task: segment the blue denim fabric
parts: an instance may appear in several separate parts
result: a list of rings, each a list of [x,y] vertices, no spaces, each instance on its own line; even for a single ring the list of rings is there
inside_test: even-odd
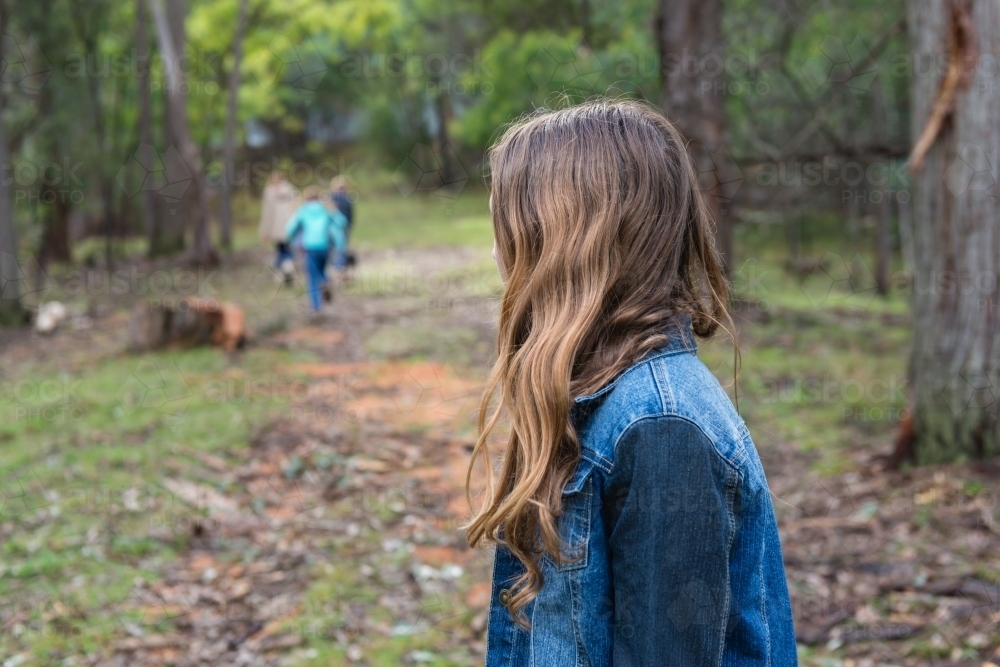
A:
[[[559,526],[565,559],[559,566],[548,556],[542,557],[543,590],[525,610],[532,629],[523,630],[513,622],[501,601],[523,567],[502,545],[496,551],[487,643],[486,667],[650,666],[679,665],[688,667],[765,665],[779,667],[797,664],[792,617],[776,522],[762,465],[745,425],[712,373],[698,360],[689,321],[672,331],[668,347],[639,361],[601,391],[576,399],[571,418],[582,443],[582,459],[564,490]]]
[[[309,294],[311,307],[314,312],[318,312],[321,304],[321,289],[328,281],[325,271],[328,258],[328,251],[324,250],[307,250],[305,256],[309,286]]]

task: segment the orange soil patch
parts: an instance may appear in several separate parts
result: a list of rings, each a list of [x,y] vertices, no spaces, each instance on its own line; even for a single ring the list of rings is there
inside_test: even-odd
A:
[[[268,476],[278,472],[278,464],[272,461],[260,461],[255,464],[256,471],[259,476]]]
[[[216,562],[213,556],[209,554],[201,554],[193,558],[189,563],[189,568],[196,571],[204,570],[211,567],[213,568],[216,566]]]
[[[466,603],[470,608],[483,609],[487,608],[490,602],[492,590],[491,583],[483,581],[473,585],[466,591],[465,598]]]
[[[342,363],[338,364],[330,363],[301,363],[293,364],[290,368],[291,372],[319,378],[331,378],[351,374],[363,369],[370,364],[358,363]]]
[[[391,412],[391,407],[387,408],[387,400],[379,396],[368,394],[363,394],[346,403],[345,408],[348,414],[355,418],[363,420],[372,419],[384,416],[387,412]]]
[[[470,548],[460,549],[452,547],[427,545],[419,545],[414,547],[413,556],[422,562],[433,567],[439,567],[449,564],[465,564],[476,554]]]
[[[365,375],[364,381],[351,387],[357,394],[372,389],[391,395],[388,401],[380,395],[382,418],[405,427],[415,425],[445,427],[445,433],[472,421],[479,399],[479,386],[457,375],[448,365],[429,362],[404,363],[396,362],[387,362],[369,368],[370,372]],[[374,404],[365,403],[362,416],[376,416],[369,410],[375,408]]]
[[[279,341],[287,343],[317,344],[325,347],[339,345],[346,337],[344,333],[340,331],[320,328],[313,326],[306,326],[275,336]]]

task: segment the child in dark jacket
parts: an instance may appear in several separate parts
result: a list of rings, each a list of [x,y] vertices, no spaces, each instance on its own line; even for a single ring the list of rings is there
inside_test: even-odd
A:
[[[353,223],[353,203],[346,189],[347,182],[345,176],[337,176],[330,181],[330,199],[334,207],[346,218],[346,225],[344,230],[345,246],[342,251],[338,251],[335,258],[335,267],[339,270],[344,270],[348,267],[350,253],[346,246],[346,242],[349,238]]]

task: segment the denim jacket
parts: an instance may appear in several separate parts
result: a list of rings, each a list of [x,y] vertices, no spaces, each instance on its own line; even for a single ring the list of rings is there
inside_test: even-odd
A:
[[[516,626],[506,609],[512,583],[524,569],[502,545],[496,549],[487,643],[486,667],[618,667],[674,665],[689,667],[765,665],[783,667],[797,663],[791,611],[777,527],[762,466],[745,425],[712,373],[699,361],[689,321],[672,332],[667,347],[640,360],[598,393],[577,398],[571,416],[582,446],[582,459],[563,492],[563,510],[558,523],[565,560],[558,566],[548,554],[542,557],[543,588],[524,610],[531,630]]]

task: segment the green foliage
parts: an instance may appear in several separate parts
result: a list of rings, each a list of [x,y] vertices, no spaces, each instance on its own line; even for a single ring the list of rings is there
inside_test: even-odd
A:
[[[508,123],[539,108],[558,107],[601,95],[660,101],[660,64],[653,29],[660,3],[649,0],[579,0],[486,2],[482,0],[250,0],[238,99],[237,162],[254,163],[254,188],[271,164],[343,158],[344,143],[356,143],[355,152],[392,172],[420,145],[475,177],[484,150]],[[38,174],[40,165],[67,165],[52,188],[36,176],[13,185],[20,254],[40,255],[56,214],[89,218],[88,232],[107,229],[104,218],[110,214],[116,234],[135,238],[143,232],[139,187],[145,175],[133,159],[139,146],[140,70],[136,37],[136,3],[105,0],[42,0],[17,6],[7,27],[23,51],[28,71],[41,72],[26,89],[5,74],[7,101],[3,114],[15,168]],[[743,170],[745,194],[762,175],[742,167],[768,159],[772,167],[788,162],[787,150],[820,156],[871,146],[896,154],[907,145],[909,67],[900,4],[853,1],[797,7],[793,15],[772,4],[727,0],[722,22],[726,41],[723,73],[707,82],[725,92],[729,151]],[[228,80],[232,65],[238,0],[197,0],[188,3],[184,71],[191,128],[214,186],[220,179]],[[153,146],[160,157],[170,148],[164,113],[164,67],[148,15]],[[251,121],[272,139],[263,146],[245,146]],[[881,131],[873,125],[877,98],[885,112]],[[833,209],[843,202],[812,199],[808,206]],[[107,250],[97,241],[86,255],[99,260]],[[896,169],[892,189],[906,188],[905,173]],[[112,253],[131,249],[132,243],[121,237]]]
[[[911,61],[900,22],[906,17],[903,3],[873,3],[863,0],[795,7],[794,17],[752,0],[728,0],[723,20],[729,60],[726,68],[727,116],[733,154],[758,157],[765,142],[779,151],[796,133],[811,123],[822,122],[810,145],[818,146],[815,152],[837,152],[815,139],[838,135],[842,144],[857,147],[872,143],[887,147],[908,145],[907,99]],[[875,97],[880,94],[885,113],[884,127],[880,133],[873,124]]]
[[[482,150],[505,124],[537,108],[571,105],[599,95],[614,97],[624,96],[655,99],[658,88],[658,72],[655,66],[656,56],[648,35],[631,30],[602,50],[593,52],[582,38],[581,30],[571,30],[565,35],[549,31],[536,31],[518,34],[512,31],[502,31],[487,44],[483,51],[483,67],[467,74],[462,82],[467,89],[480,94],[478,102],[465,112],[454,126],[454,135],[469,146]]]

